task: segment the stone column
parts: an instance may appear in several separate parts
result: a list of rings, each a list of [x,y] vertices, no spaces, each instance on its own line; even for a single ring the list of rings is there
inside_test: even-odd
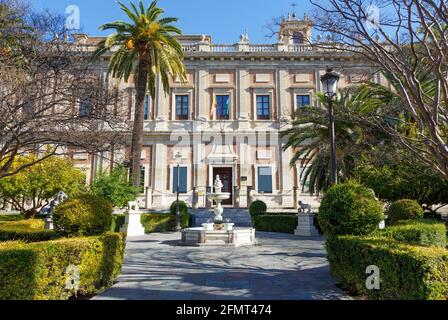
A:
[[[204,205],[203,198],[206,192],[206,188],[208,184],[207,179],[207,169],[206,160],[205,147],[202,141],[201,137],[200,132],[195,132],[193,139],[193,161],[195,170],[194,171],[194,177],[193,186],[196,187],[196,194],[200,194],[204,195],[202,196],[197,195],[198,199],[196,200],[198,201],[197,206],[200,207]]]
[[[290,162],[293,156],[291,148],[286,150],[287,151],[282,151],[282,147],[284,144],[279,141],[279,154],[281,158],[280,160],[281,166],[281,179],[282,201],[282,205],[286,208],[290,207],[290,208],[294,207],[293,179],[293,171],[290,166]]]
[[[153,208],[163,209],[170,204],[165,204],[165,195],[168,192],[167,187],[167,178],[168,158],[167,160],[168,153],[167,146],[162,143],[157,143],[154,147],[154,159],[153,163],[154,169],[154,179],[153,202]]]
[[[250,74],[248,70],[244,69],[237,69],[238,87],[238,96],[237,98],[239,111],[238,113],[239,129],[249,129],[249,111],[251,107],[250,102],[251,101],[250,96]]]
[[[149,187],[147,187],[146,190],[146,209],[152,209],[152,205],[153,199],[152,200],[153,194],[153,189]]]
[[[198,121],[207,121],[209,118],[211,103],[209,97],[209,74],[207,69],[198,69],[197,74],[196,86],[197,96],[197,104],[199,112],[198,115]]]
[[[279,69],[277,74],[278,80],[278,86],[277,90],[279,97],[278,102],[279,100],[278,112],[279,119],[287,118],[289,121],[292,115],[291,112],[292,108],[291,107],[291,95],[290,91],[289,72],[287,69]]]
[[[155,110],[156,131],[164,131],[168,130],[168,125],[167,121],[169,121],[170,99],[169,94],[165,94],[161,80],[159,75],[157,77],[156,87]]]

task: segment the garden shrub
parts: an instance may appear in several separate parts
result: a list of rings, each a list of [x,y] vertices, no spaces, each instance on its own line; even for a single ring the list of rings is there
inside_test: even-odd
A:
[[[184,214],[188,214],[188,205],[183,201],[179,201],[179,211],[181,215]],[[177,205],[177,201],[175,201],[171,204],[170,208],[170,212],[172,215],[176,215]]]
[[[447,244],[446,228],[444,223],[428,220],[417,220],[413,221],[402,221],[398,223],[398,225],[391,226],[381,231],[381,234],[396,241],[414,245],[428,246],[432,246],[445,248]]]
[[[18,240],[26,242],[33,242],[46,241],[58,238],[57,233],[52,230],[44,230],[44,221],[35,219],[29,219],[31,220],[14,221],[4,222],[0,222],[0,241],[13,241]]]
[[[260,200],[255,200],[257,201],[252,202],[249,208],[250,215],[252,216],[261,215],[265,215],[267,211],[267,207],[266,203]]]
[[[95,294],[112,285],[114,280],[121,272],[124,250],[124,235],[117,233],[109,233],[96,237],[62,239],[54,241],[27,244],[15,242],[0,244],[0,300],[63,300],[75,295],[86,295]],[[69,266],[78,269],[80,277],[79,289],[67,290],[66,285],[69,275],[67,271]]]
[[[297,227],[298,223],[298,219],[296,215],[256,215],[252,217],[254,228],[259,231],[271,232],[288,233],[294,233],[294,231]]]
[[[170,232],[175,231],[176,223],[176,217],[171,214],[143,214],[141,218],[142,225],[145,229],[145,233],[164,232]],[[121,215],[113,215],[112,231],[119,232],[121,227],[125,224],[125,215],[123,214]],[[181,213],[181,225],[183,229],[189,227],[190,217],[189,213]]]
[[[384,220],[384,216],[381,205],[375,198],[375,196],[371,190],[355,182],[351,182],[344,184],[339,184],[332,187],[324,194],[318,215],[318,222],[324,233],[338,235],[366,235],[378,229],[380,222]]]
[[[332,273],[341,283],[342,287],[358,294],[368,295],[369,299],[386,300],[448,300],[448,250],[443,248],[412,246],[399,243],[393,240],[382,237],[336,236],[332,236],[327,239],[326,247]],[[379,290],[367,290],[366,285],[366,268],[371,265],[375,265],[380,269],[381,281]]]
[[[6,215],[0,215],[0,222],[7,221],[18,221],[23,220],[25,219],[23,215],[17,214],[8,214]]]
[[[395,202],[391,204],[387,212],[388,216],[388,221],[392,224],[402,220],[422,219],[424,216],[424,211],[417,201],[408,199],[404,199]]]
[[[70,199],[55,208],[53,217],[55,228],[58,233],[69,236],[84,236],[97,235],[110,230],[111,226],[113,209],[111,203],[105,199],[91,194],[85,194],[76,198]]]

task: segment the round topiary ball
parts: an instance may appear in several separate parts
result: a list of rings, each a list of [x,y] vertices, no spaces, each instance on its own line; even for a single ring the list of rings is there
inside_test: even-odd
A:
[[[112,221],[113,208],[111,203],[105,199],[91,194],[85,194],[66,201],[55,208],[53,215],[53,219],[55,228],[58,233],[68,236],[89,236],[101,234],[110,230]]]
[[[392,224],[402,220],[406,220],[423,219],[424,217],[424,211],[418,202],[414,200],[407,199],[403,199],[395,202],[391,204],[387,212],[389,222]]]
[[[375,195],[367,188],[355,182],[351,182],[343,184],[339,184],[332,187],[326,192],[322,200],[318,215],[318,222],[325,234],[330,235],[366,235],[373,232],[379,228],[379,223],[384,220],[384,215],[381,204],[375,199]]]
[[[188,213],[188,207],[187,203],[183,201],[179,201],[179,211],[181,215],[189,214]],[[177,207],[177,201],[175,201],[171,204],[170,208],[170,212],[172,215],[176,215]]]
[[[262,215],[266,214],[267,210],[267,206],[266,203],[260,200],[255,200],[257,201],[252,202],[250,206],[249,211],[252,216],[258,215]]]

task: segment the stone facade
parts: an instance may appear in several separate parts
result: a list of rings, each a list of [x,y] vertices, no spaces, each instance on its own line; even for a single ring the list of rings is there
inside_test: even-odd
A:
[[[188,80],[185,84],[175,79],[171,82],[170,94],[165,95],[159,80],[155,99],[149,101],[146,113],[144,147],[142,158],[142,182],[145,192],[141,199],[147,209],[164,210],[176,199],[175,176],[177,165],[174,156],[180,152],[182,159],[179,164],[182,182],[187,189],[179,197],[195,208],[211,207],[205,198],[217,173],[226,176],[226,191],[232,192],[232,198],[226,206],[245,209],[252,200],[259,199],[265,201],[270,209],[295,209],[299,200],[317,206],[318,198],[310,195],[302,189],[300,178],[301,169],[299,163],[291,167],[292,150],[283,151],[286,140],[279,137],[280,130],[288,128],[294,112],[301,103],[315,104],[317,92],[321,90],[320,78],[327,66],[332,66],[342,74],[340,86],[353,85],[365,76],[371,76],[375,70],[365,62],[345,53],[322,50],[306,41],[312,35],[312,24],[306,17],[300,20],[293,16],[282,24],[276,44],[250,45],[248,34],[242,35],[239,43],[232,45],[214,45],[210,36],[179,36],[185,52],[185,63],[188,73]],[[111,152],[99,155],[82,154],[75,159],[76,164],[87,171],[89,180],[98,168],[108,168],[126,158],[127,150],[111,150]],[[122,84],[128,96],[122,107],[128,111],[129,120],[133,117],[134,84]],[[85,35],[76,35],[79,45],[94,46],[100,38],[91,38]],[[107,71],[107,61],[103,61],[103,73]],[[215,108],[218,99],[225,99]],[[374,76],[373,81],[382,81]],[[223,113],[223,103],[226,109]]]

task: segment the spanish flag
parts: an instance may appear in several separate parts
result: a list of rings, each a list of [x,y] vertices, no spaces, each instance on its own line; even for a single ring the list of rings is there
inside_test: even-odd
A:
[[[213,121],[215,117],[215,112],[217,108],[218,104],[217,102],[216,95],[213,95],[212,105],[211,107],[210,116]]]

